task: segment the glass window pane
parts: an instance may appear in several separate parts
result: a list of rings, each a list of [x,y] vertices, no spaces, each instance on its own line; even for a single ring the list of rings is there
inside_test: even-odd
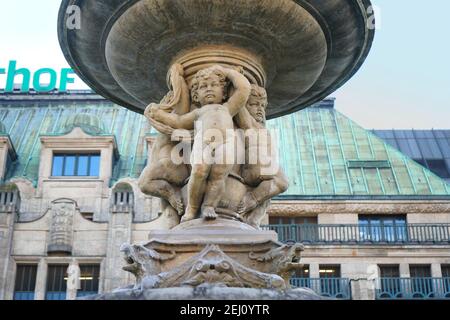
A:
[[[75,164],[76,156],[74,155],[69,155],[65,157],[64,170],[64,176],[74,176],[75,174]]]
[[[90,295],[98,293],[99,279],[99,265],[80,265],[80,288],[77,293],[77,297],[83,296]]]
[[[442,275],[445,278],[449,278],[450,276],[450,265],[441,265]]]
[[[34,295],[36,280],[37,269],[37,265],[18,265],[16,271],[16,275],[14,293],[13,300],[34,300]]]
[[[89,156],[87,155],[80,155],[78,158],[77,171],[77,175],[80,176],[87,176],[88,174],[88,168]]]
[[[400,277],[399,268],[399,266],[397,265],[387,265],[385,266],[380,266],[380,277]]]
[[[54,155],[53,159],[52,172],[52,176],[62,176],[63,172],[63,168],[64,156],[60,155]]]
[[[66,270],[67,272],[68,265],[49,265],[47,273],[46,296],[46,300],[66,300],[66,289],[67,275]]]
[[[94,155],[90,156],[90,166],[89,175],[92,176],[99,176],[100,159],[100,155]]]
[[[410,276],[411,278],[422,277],[431,277],[431,266],[429,265],[410,265]]]

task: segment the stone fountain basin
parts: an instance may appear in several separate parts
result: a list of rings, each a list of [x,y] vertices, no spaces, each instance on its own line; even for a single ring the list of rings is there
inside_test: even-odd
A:
[[[368,28],[370,0],[335,0],[331,1],[315,0],[208,0],[63,0],[61,5],[58,26],[60,45],[67,60],[78,75],[98,93],[114,102],[141,113],[149,103],[159,101],[167,91],[167,71],[172,63],[179,62],[193,70],[198,67],[216,63],[242,66],[250,80],[266,87],[268,91],[269,101],[267,115],[269,119],[294,112],[323,99],[341,86],[359,69],[369,52],[375,31]],[[80,30],[67,28],[68,8],[73,5],[79,6],[83,23]]]

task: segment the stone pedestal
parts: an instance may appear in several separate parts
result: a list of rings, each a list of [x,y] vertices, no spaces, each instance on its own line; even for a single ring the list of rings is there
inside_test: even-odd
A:
[[[208,221],[197,219],[182,224],[168,231],[152,231],[149,236],[150,242],[140,245],[124,244],[121,249],[124,253],[127,264],[123,269],[134,274],[137,280],[134,288],[147,289],[187,286],[195,287],[205,283],[227,287],[256,288],[285,290],[289,288],[289,278],[295,269],[301,267],[299,263],[300,253],[303,249],[302,244],[282,244],[277,241],[277,234],[272,231],[262,231],[240,222],[226,219],[220,219]]]
[[[292,299],[300,300],[305,299],[323,299],[311,290],[303,288],[290,289],[289,279],[293,271],[302,266],[299,262],[300,252],[304,249],[301,244],[283,244],[277,241],[277,234],[272,231],[263,231],[234,220],[220,219],[207,221],[198,219],[181,224],[169,231],[152,231],[149,236],[149,242],[142,244],[123,244],[121,248],[126,262],[124,269],[134,274],[136,278],[136,285],[125,288],[118,289],[110,293],[84,298],[91,300],[134,300],[183,299],[211,299],[230,300],[237,299],[256,300],[267,299],[271,300]]]

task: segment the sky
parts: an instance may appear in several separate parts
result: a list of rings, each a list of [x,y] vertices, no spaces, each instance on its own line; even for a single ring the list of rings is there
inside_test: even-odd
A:
[[[336,98],[336,108],[366,129],[387,129],[393,128],[400,129],[450,129],[450,21],[448,17],[450,10],[450,0],[372,0],[373,5],[378,9],[378,21],[373,47],[365,63],[355,76],[331,96]],[[33,72],[41,68],[51,68],[57,70],[69,67],[60,49],[57,37],[57,14],[61,0],[0,0],[0,68],[7,68],[9,60],[16,60],[19,67],[28,68]],[[81,80],[77,79],[76,83],[68,85],[68,89],[88,88]],[[0,74],[0,88],[4,87],[6,76]]]

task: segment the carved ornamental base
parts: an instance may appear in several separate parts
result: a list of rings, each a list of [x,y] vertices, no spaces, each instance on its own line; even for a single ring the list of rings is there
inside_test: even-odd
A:
[[[302,244],[283,244],[277,241],[277,234],[272,231],[262,231],[237,221],[219,218],[215,220],[205,221],[198,219],[181,224],[169,231],[152,231],[149,237],[150,241],[144,244],[123,244],[121,250],[124,254],[126,264],[123,269],[134,274],[136,278],[136,283],[133,288],[118,289],[112,296],[102,295],[114,299],[121,292],[126,296],[142,297],[144,291],[153,296],[155,291],[148,292],[155,289],[178,288],[181,295],[192,295],[193,299],[197,288],[206,286],[210,288],[221,288],[220,294],[231,288],[267,289],[277,291],[276,296],[285,294],[290,289],[289,280],[291,273],[301,266],[299,262],[300,253],[303,249]],[[244,294],[254,295],[256,291],[248,291]]]
[[[136,275],[136,284],[127,288],[118,289],[111,293],[90,297],[85,299],[113,300],[118,299],[132,300],[161,299],[271,299],[323,299],[307,288],[290,289],[289,279],[293,271],[302,266],[299,262],[300,253],[303,249],[302,244],[291,244],[285,245],[277,241],[276,232],[258,230],[246,224],[236,221],[224,219],[205,221],[199,219],[184,223],[169,231],[154,231],[149,235],[150,241],[142,245],[124,244],[121,249],[125,256],[126,265],[123,269]]]
[[[307,288],[298,288],[290,290],[283,290],[244,288],[233,288],[207,284],[204,284],[197,287],[180,287],[142,290],[134,289],[128,289],[118,290],[112,293],[101,294],[101,295],[79,298],[79,300],[326,300],[326,298],[319,296],[311,290]]]

